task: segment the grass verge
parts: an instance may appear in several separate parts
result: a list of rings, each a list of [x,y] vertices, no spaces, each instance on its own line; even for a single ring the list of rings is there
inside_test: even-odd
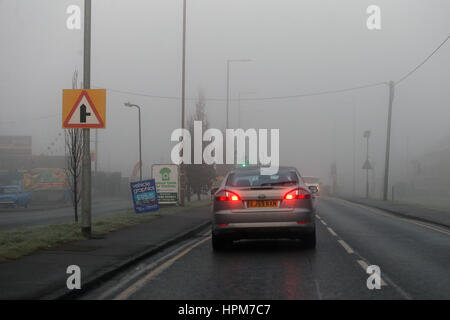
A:
[[[79,224],[74,222],[68,222],[48,225],[18,228],[4,231],[0,231],[0,262],[16,259],[40,250],[47,249],[69,242],[85,239],[81,232]],[[123,228],[157,219],[161,215],[176,213],[190,208],[201,207],[209,204],[210,200],[203,200],[187,203],[186,207],[171,206],[161,207],[156,213],[139,214],[135,214],[133,210],[130,210],[119,213],[107,215],[93,220],[92,225],[93,235],[103,235]]]

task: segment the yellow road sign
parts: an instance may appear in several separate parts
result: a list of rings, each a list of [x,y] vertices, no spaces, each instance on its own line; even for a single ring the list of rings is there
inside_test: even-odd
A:
[[[63,128],[105,128],[106,118],[106,89],[63,89],[63,96],[62,125]]]

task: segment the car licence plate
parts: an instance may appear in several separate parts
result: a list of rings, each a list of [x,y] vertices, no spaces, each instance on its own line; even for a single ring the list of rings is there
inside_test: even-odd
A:
[[[251,200],[247,202],[247,207],[250,208],[270,207],[278,207],[278,201],[274,200]]]

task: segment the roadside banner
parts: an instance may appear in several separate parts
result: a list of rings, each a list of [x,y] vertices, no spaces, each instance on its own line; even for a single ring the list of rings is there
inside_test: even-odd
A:
[[[38,168],[33,170],[29,173],[24,173],[24,189],[28,191],[49,190],[63,190],[67,189],[66,179],[67,177],[64,169],[54,168]]]
[[[163,204],[176,204],[179,198],[179,176],[178,165],[170,164],[153,164],[152,167],[152,177],[155,181],[156,186],[157,190],[159,203]]]
[[[143,213],[158,210],[159,207],[158,202],[158,198],[156,190],[155,181],[154,179],[148,179],[150,180],[145,180],[133,182],[130,183],[131,191],[133,199],[134,207],[136,213]]]

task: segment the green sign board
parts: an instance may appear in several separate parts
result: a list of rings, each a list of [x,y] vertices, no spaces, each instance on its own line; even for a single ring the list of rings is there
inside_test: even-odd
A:
[[[179,191],[178,170],[178,166],[173,164],[156,164],[152,166],[152,176],[155,181],[158,197],[159,203],[176,203],[179,198]]]

